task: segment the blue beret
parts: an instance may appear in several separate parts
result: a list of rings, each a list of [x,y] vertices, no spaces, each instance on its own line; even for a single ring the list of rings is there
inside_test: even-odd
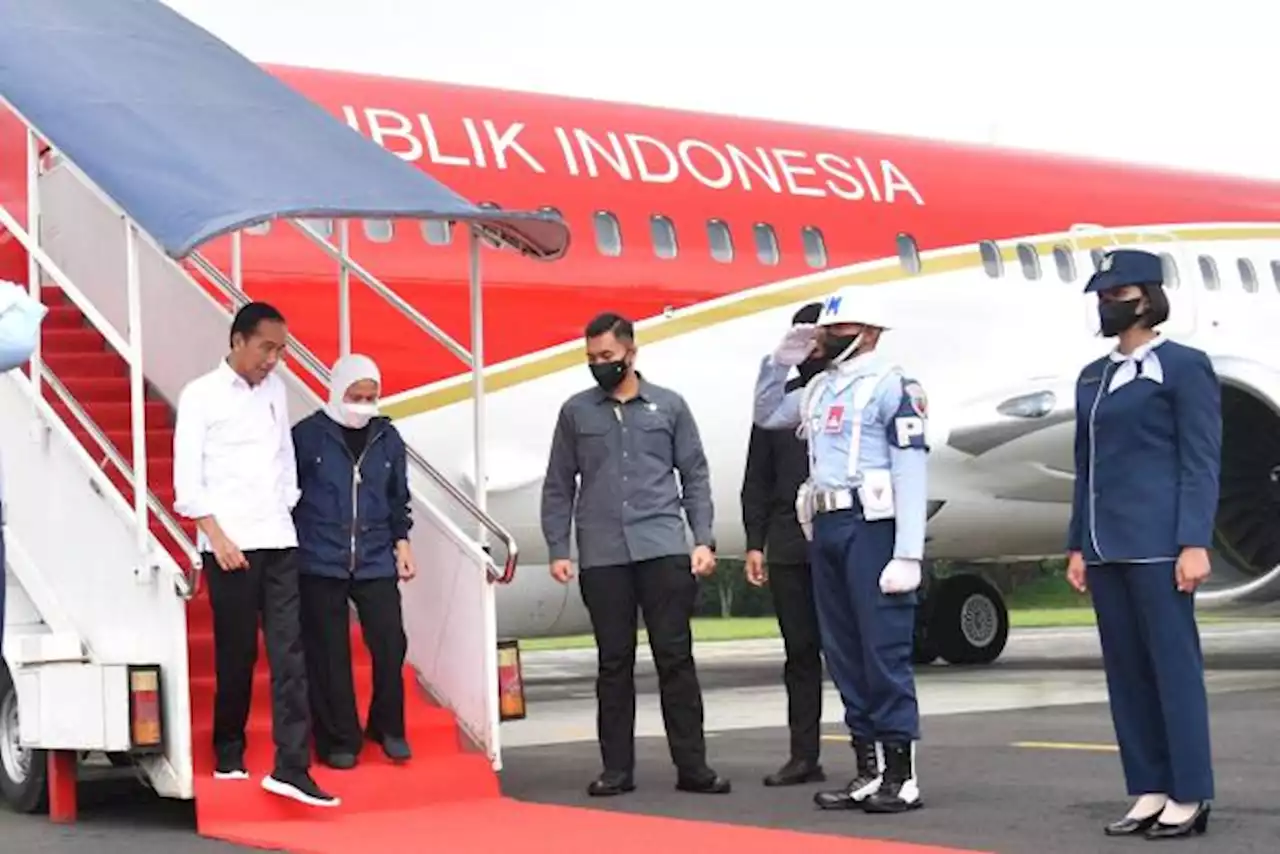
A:
[[[1089,280],[1085,288],[1084,293],[1095,293],[1129,285],[1164,284],[1164,269],[1160,257],[1147,251],[1128,249],[1117,249],[1104,254],[1099,264],[1098,269]]]

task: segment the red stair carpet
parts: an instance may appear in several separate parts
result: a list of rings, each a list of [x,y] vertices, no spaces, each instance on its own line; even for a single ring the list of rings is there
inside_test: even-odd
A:
[[[808,854],[955,854],[951,849],[633,815],[587,809],[528,804],[501,797],[497,778],[484,756],[465,750],[452,714],[431,704],[408,672],[407,733],[416,756],[402,767],[387,761],[376,747],[367,748],[355,770],[313,769],[319,784],[343,799],[340,808],[316,809],[262,791],[260,781],[272,768],[270,696],[265,650],[261,646],[247,737],[250,780],[214,781],[211,739],[214,678],[211,614],[204,588],[188,609],[195,787],[198,831],[203,835],[251,846],[309,854],[468,852],[520,851],[524,854],[597,854],[607,848],[618,854],[697,851],[731,851],[740,854],[803,850]],[[45,288],[42,297],[51,310],[44,324],[43,355],[46,364],[129,464],[132,460],[128,367],[60,290]],[[147,405],[148,483],[159,500],[172,509],[172,413],[169,405],[152,394]],[[366,709],[371,687],[371,666],[353,623],[353,650],[360,707]],[[98,446],[46,384],[44,394],[94,459],[104,459]],[[157,521],[151,529],[181,564],[185,559]],[[105,461],[102,466],[130,502],[133,497],[124,477]],[[182,524],[194,542],[194,525]]]

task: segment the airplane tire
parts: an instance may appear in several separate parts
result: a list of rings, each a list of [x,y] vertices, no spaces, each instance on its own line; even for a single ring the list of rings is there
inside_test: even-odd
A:
[[[959,665],[990,664],[998,658],[1007,643],[1009,628],[1009,616],[1002,595],[990,582],[978,575],[961,574],[939,579],[930,593],[931,603],[928,625],[928,639],[941,657],[950,664]]]
[[[7,666],[0,660],[0,796],[16,812],[29,814],[43,812],[48,807],[47,751],[21,747],[18,738],[18,698]]]

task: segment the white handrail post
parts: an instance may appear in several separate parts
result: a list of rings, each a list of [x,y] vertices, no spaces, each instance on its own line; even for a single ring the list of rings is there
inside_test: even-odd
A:
[[[38,139],[34,130],[28,127],[26,131],[27,179],[27,232],[33,242],[38,246],[40,242],[40,227],[39,160]],[[29,292],[32,299],[37,302],[41,302],[42,269],[34,253],[28,252],[28,266]],[[36,344],[31,357],[31,379],[37,398],[41,393],[42,369],[42,336],[37,336]]]
[[[236,290],[243,293],[243,263],[242,230],[237,230],[231,234],[231,280]],[[233,315],[237,307],[233,300],[232,311]]]
[[[341,255],[339,277],[339,357],[351,354],[352,339],[350,293],[350,269],[348,263],[350,248],[349,220],[344,218],[339,221],[339,247]]]
[[[139,566],[136,573],[139,581],[149,580],[149,556],[150,534],[148,520],[148,480],[146,451],[145,386],[142,351],[142,304],[139,261],[136,230],[132,222],[125,216],[126,265],[128,317],[128,360],[130,364],[130,390],[134,505]]]
[[[475,497],[475,504],[480,511],[487,512],[487,475],[485,462],[486,430],[484,390],[483,306],[481,280],[481,264],[479,232],[475,226],[470,226],[469,234],[470,343],[473,403],[473,441]],[[487,543],[487,532],[481,524],[479,530],[479,541],[482,546]]]

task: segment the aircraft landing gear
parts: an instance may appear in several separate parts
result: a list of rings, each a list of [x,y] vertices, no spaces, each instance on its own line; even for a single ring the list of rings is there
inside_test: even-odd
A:
[[[1009,629],[1008,612],[1000,592],[983,577],[972,574],[956,574],[929,581],[918,609],[913,660],[917,664],[929,664],[939,657],[953,665],[990,664],[998,658],[1006,645]]]

